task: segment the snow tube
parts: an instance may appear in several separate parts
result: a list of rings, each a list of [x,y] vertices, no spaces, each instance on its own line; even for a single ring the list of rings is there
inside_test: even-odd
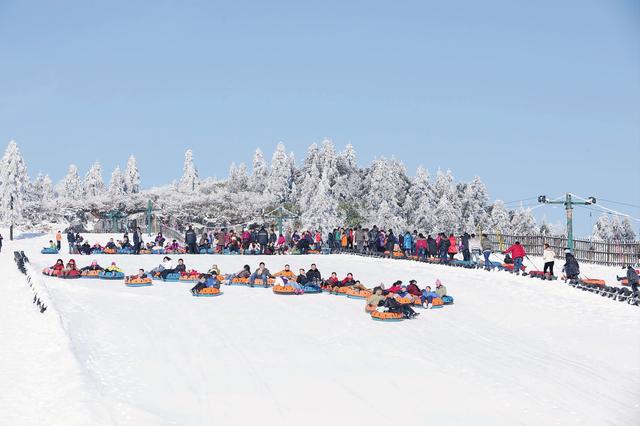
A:
[[[432,301],[432,309],[441,308],[444,306],[444,303],[442,299],[440,298],[434,298]]]
[[[99,270],[87,270],[85,271],[81,271],[81,277],[84,278],[98,279],[99,277]]]
[[[320,251],[318,250],[309,250],[308,249],[307,254],[320,254]]]
[[[454,301],[453,297],[446,295],[442,297],[442,301],[444,305],[449,305],[454,303]]]
[[[279,285],[277,284],[273,286],[273,291],[275,294],[286,295],[294,295],[299,294],[293,286],[287,285]]]
[[[147,277],[145,278],[131,278],[127,277],[129,278],[125,278],[125,285],[129,287],[136,287],[151,286],[153,285],[152,280],[152,279]]]
[[[52,248],[44,248],[41,250],[41,254],[57,254],[60,252],[56,249]]]
[[[91,255],[105,254],[103,253],[105,252],[101,249],[93,249],[90,251]]]
[[[134,252],[134,250],[133,249],[125,248],[123,249],[119,249],[117,250],[117,254],[133,254]]]
[[[303,288],[304,293],[307,294],[318,294],[322,292],[322,289],[319,287],[311,285],[304,285]]]
[[[211,287],[207,287],[207,288],[202,289],[198,292],[194,293],[193,296],[198,297],[214,297],[222,295],[223,293],[220,289]]]
[[[80,272],[77,270],[70,270],[68,271],[65,272],[67,273],[63,273],[59,275],[59,278],[68,279],[76,279],[81,277]]]
[[[186,250],[181,248],[180,249],[174,250],[165,250],[166,252],[166,254],[186,254]]]
[[[116,254],[117,252],[117,250],[116,249],[112,249],[106,248],[103,250],[105,254]]]
[[[233,278],[231,281],[230,285],[248,285],[249,279],[247,278]]]
[[[152,252],[150,253],[155,254],[165,254],[165,250],[163,249],[154,249],[150,251]]]
[[[199,254],[207,254],[208,252],[206,248],[203,248],[199,249]]]
[[[199,277],[199,273],[195,272],[197,273],[183,274],[181,274],[178,280],[178,281],[183,282],[197,282]]]
[[[490,267],[492,268],[496,268],[499,270],[503,270],[504,268],[502,263],[500,262],[494,261],[490,261]]]
[[[375,311],[376,311],[377,307],[372,305],[367,304],[365,307],[365,312],[367,313],[371,313]]]
[[[376,310],[370,313],[373,320],[387,322],[396,322],[401,321],[405,318],[402,313],[385,312],[379,312]]]
[[[408,296],[404,297],[399,297],[395,299],[401,304],[408,304],[413,305],[414,303],[414,298],[410,297],[411,296]]]
[[[163,281],[168,282],[177,282],[179,281],[181,276],[180,273],[176,273],[171,273],[167,274],[165,278],[162,278]]]
[[[51,268],[44,268],[42,271],[43,274],[47,276],[55,277],[59,277],[61,275],[62,271],[60,270],[55,270]]]
[[[152,251],[148,249],[141,249],[139,253],[140,254],[152,254]]]
[[[503,263],[502,266],[503,269],[509,271],[513,271],[514,269],[514,264],[511,264]],[[526,270],[526,266],[522,265],[524,266],[521,266],[521,271],[525,271]]]
[[[346,294],[348,298],[355,299],[365,299],[369,298],[372,294],[372,292],[368,290],[350,289],[349,289]]]
[[[340,296],[346,296],[348,291],[351,290],[351,287],[347,286],[343,287],[339,287],[333,294]]]
[[[558,278],[555,276],[550,276],[544,273],[544,271],[529,271],[528,275],[532,278],[536,278],[544,280],[555,280]]]
[[[100,279],[111,280],[117,280],[124,279],[125,275],[124,272],[110,271],[100,271],[98,275]]]
[[[586,285],[593,285],[597,286],[602,287],[606,284],[604,280],[598,279],[581,279],[580,282],[581,284]]]

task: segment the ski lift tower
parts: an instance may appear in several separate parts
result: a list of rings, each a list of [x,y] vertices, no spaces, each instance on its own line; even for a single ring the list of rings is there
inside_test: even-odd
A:
[[[279,234],[283,234],[283,219],[294,219],[299,216],[290,211],[281,205],[275,209],[263,215],[263,217],[271,219],[276,219],[278,226],[279,230]]]
[[[574,248],[573,229],[572,223],[573,213],[573,205],[589,205],[596,204],[596,197],[590,197],[583,201],[573,201],[571,193],[566,193],[565,201],[554,201],[548,200],[545,195],[541,195],[537,198],[539,203],[550,204],[563,204],[565,205],[567,220],[567,247],[572,254],[574,252]]]
[[[125,217],[124,215],[121,211],[117,210],[110,210],[106,215],[109,220],[110,220],[111,224],[111,230],[114,234],[115,233],[119,232],[118,226],[119,220]]]

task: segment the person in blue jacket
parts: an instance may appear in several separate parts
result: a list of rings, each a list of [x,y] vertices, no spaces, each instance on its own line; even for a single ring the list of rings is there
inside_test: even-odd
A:
[[[220,289],[220,283],[210,274],[200,274],[197,283],[191,290],[192,293],[195,294],[199,292],[205,288],[215,288]]]
[[[412,236],[409,231],[406,231],[405,236],[404,234],[403,245],[404,251],[406,256],[411,256],[412,254],[413,244],[413,240]]]
[[[426,308],[430,309],[431,308],[433,299],[439,297],[437,293],[433,291],[432,290],[430,286],[426,286],[422,293],[421,300],[423,307]]]

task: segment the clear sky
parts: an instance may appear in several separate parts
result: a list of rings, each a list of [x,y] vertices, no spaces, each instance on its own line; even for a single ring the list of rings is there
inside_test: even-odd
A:
[[[179,178],[185,149],[192,147],[202,176],[225,176],[231,160],[250,162],[255,147],[261,147],[269,157],[280,140],[301,159],[310,143],[330,137],[340,149],[351,141],[364,164],[381,155],[403,159],[411,175],[420,163],[432,171],[450,168],[456,178],[467,180],[480,174],[493,197],[509,201],[545,194],[555,196],[568,192],[640,205],[640,7],[637,1],[405,1],[103,1],[36,1],[0,0],[0,142],[16,139],[33,176],[40,170],[60,180],[71,161],[84,173],[96,158],[102,162],[107,180],[115,164],[125,165],[129,153],[137,156],[145,188]],[[588,210],[575,212],[579,233],[589,232]],[[539,208],[553,223],[562,218],[562,208]],[[640,218],[640,207],[607,205]]]

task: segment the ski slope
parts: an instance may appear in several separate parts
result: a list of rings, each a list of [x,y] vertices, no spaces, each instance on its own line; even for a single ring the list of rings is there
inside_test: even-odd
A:
[[[3,371],[0,381],[0,424],[32,424],[38,421],[49,424],[186,425],[208,424],[315,425],[327,424],[388,425],[464,424],[585,425],[637,425],[640,412],[640,309],[573,289],[562,283],[392,259],[374,259],[348,255],[312,256],[183,256],[187,267],[205,271],[215,262],[225,274],[237,271],[247,262],[253,269],[262,259],[273,273],[289,262],[293,271],[315,262],[324,276],[335,270],[341,277],[350,271],[367,286],[415,278],[421,287],[440,278],[457,303],[440,310],[423,310],[416,320],[393,323],[376,322],[363,312],[364,302],[330,295],[278,296],[264,288],[224,287],[222,298],[193,298],[189,292],[190,284],[156,282],[153,287],[128,288],[121,282],[43,278],[53,306],[43,315],[29,305],[29,294],[8,253],[15,248],[24,249],[37,269],[53,264],[57,256],[38,254],[48,236],[7,243],[0,258],[5,277],[0,280],[0,296],[9,303],[9,310],[0,313],[2,340],[10,343],[0,350]],[[94,256],[104,267],[113,259],[128,273],[157,266],[163,256],[100,256]],[[35,395],[39,409],[30,411],[18,395]],[[609,281],[619,269],[596,267],[592,271]],[[94,257],[74,256],[82,267]]]

